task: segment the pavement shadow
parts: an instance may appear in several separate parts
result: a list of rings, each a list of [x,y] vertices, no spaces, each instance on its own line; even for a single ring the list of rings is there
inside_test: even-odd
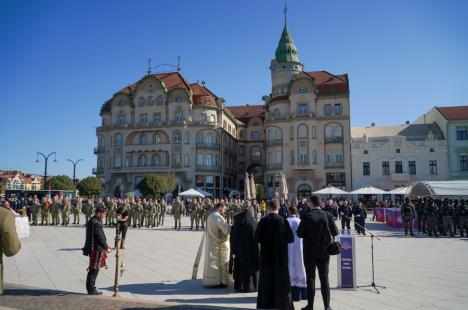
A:
[[[82,251],[82,248],[61,248],[63,249],[58,249],[58,251],[64,251],[69,252],[78,251]]]
[[[56,290],[46,289],[27,288],[21,287],[17,287],[13,285],[7,285],[6,289],[3,294],[3,296],[21,296],[25,297],[27,296],[31,297],[48,296],[75,296],[82,295],[84,294]]]
[[[176,302],[180,303],[199,304],[256,304],[257,297],[249,297],[233,296],[231,297],[214,297],[195,299],[167,299],[166,302]]]

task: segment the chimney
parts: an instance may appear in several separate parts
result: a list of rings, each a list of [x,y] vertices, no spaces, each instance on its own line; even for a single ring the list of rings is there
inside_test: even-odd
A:
[[[410,121],[405,121],[405,124],[408,125],[410,124]]]
[[[375,123],[373,121],[371,124],[371,127],[375,127]]]

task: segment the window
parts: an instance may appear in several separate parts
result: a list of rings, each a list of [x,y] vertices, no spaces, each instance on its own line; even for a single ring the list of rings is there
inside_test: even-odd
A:
[[[207,120],[207,114],[205,113],[201,113],[199,116],[199,121],[202,122],[206,122]]]
[[[382,175],[390,175],[390,169],[389,162],[387,161],[383,161],[382,164]]]
[[[253,131],[251,134],[251,139],[254,140],[260,140],[261,136],[260,132],[258,131]]]
[[[343,112],[343,107],[341,103],[338,103],[334,105],[335,110],[335,114],[337,115],[341,115]]]
[[[156,105],[162,105],[163,103],[163,98],[160,94],[158,97],[157,95],[156,101]]]
[[[114,138],[114,142],[115,146],[119,146],[123,145],[123,138],[122,134],[116,134]]]
[[[140,155],[138,158],[138,166],[141,167],[145,167],[146,165],[146,155]]]
[[[185,117],[184,119],[184,115],[183,112],[176,112],[175,119],[178,122],[184,121]]]
[[[414,161],[410,161],[408,162],[408,166],[409,174],[412,175],[416,175],[416,162]]]
[[[468,140],[468,126],[457,126],[456,129],[456,134],[457,140]]]
[[[242,155],[242,157],[245,153],[245,147],[244,146],[240,146],[239,149],[239,155]]]
[[[290,127],[290,140],[294,140],[294,127]]]
[[[332,161],[333,156],[333,152],[329,150],[327,150],[325,156],[325,162],[328,164],[332,163],[333,159]]]
[[[139,123],[142,124],[147,124],[148,118],[147,119],[147,114],[140,114]]]
[[[154,123],[157,124],[161,124],[161,114],[159,113],[155,113],[154,116]]]
[[[185,166],[189,166],[190,164],[190,158],[189,154],[185,154],[184,159],[184,164]]]
[[[197,134],[196,139],[197,144],[203,144],[204,142],[204,135],[202,133],[198,133],[200,134]]]
[[[272,117],[280,117],[281,115],[280,111],[277,107],[272,113]]]
[[[151,166],[156,167],[162,166],[161,165],[161,158],[159,154],[156,154],[152,156],[151,161]]]
[[[149,84],[151,85],[148,86],[147,93],[151,94],[155,92],[154,91],[153,85]]]
[[[147,100],[148,104],[149,105],[153,105],[154,103],[154,97],[153,96],[149,96]]]
[[[173,143],[180,143],[181,141],[181,136],[180,131],[176,130],[175,132],[174,130],[173,137]]]
[[[401,148],[397,148],[396,151],[397,154],[399,154],[401,150],[399,149]]]
[[[459,156],[460,170],[460,171],[464,171],[464,172],[468,171],[468,155],[461,155],[463,156]]]
[[[299,157],[298,159],[299,163],[308,163],[308,152],[306,148],[299,148]]]
[[[254,127],[258,127],[259,126],[259,122],[258,121],[254,121],[252,125]]]
[[[332,113],[332,108],[331,104],[325,104],[324,107],[324,115],[331,115]]]
[[[368,150],[364,150],[363,153],[365,155],[369,154],[368,153]]]
[[[297,113],[300,114],[304,114],[308,113],[308,105],[306,104],[299,104],[297,109]]]
[[[205,143],[208,145],[213,145],[213,135],[210,133],[209,132],[206,136]]]
[[[313,159],[313,163],[317,163],[317,151],[315,150],[313,150],[312,155]]]
[[[183,101],[183,97],[181,96],[176,96],[175,100],[178,104],[179,103]]]
[[[126,124],[126,119],[125,115],[119,115],[118,118],[117,122],[119,125],[123,125]]]
[[[125,167],[130,167],[130,161],[131,163],[130,157],[126,157],[125,160]]]
[[[184,142],[185,144],[189,144],[190,142],[190,136],[189,132],[185,132],[184,137]]]
[[[144,106],[145,102],[145,101],[144,97],[139,97],[138,102],[138,106],[140,107]]]
[[[299,89],[299,93],[302,94],[308,93],[307,92],[307,88],[303,87],[300,87]]]
[[[204,155],[202,154],[197,154],[196,161],[197,159],[197,164],[198,166],[202,166],[204,161]]]
[[[154,134],[153,139],[153,144],[157,144],[161,143],[161,140],[158,134]]]
[[[343,153],[342,155],[341,151],[336,151],[335,156],[335,161],[336,163],[340,163],[340,165],[343,161]]]
[[[403,173],[403,168],[402,161],[396,161],[395,164],[395,173]]]
[[[430,152],[433,153],[434,152],[434,148],[430,148]]]
[[[275,158],[275,162],[278,163],[282,163],[282,151],[276,151]]]
[[[141,135],[140,133],[139,140],[139,144],[142,145],[146,145],[147,143],[147,135],[143,133]]]
[[[282,140],[282,130],[278,128],[277,130],[276,128],[275,135],[275,139],[278,140]]]
[[[239,135],[239,136],[242,140],[244,137],[244,130],[240,130]]]
[[[298,139],[305,138],[307,138],[308,134],[307,132],[307,128],[306,125],[302,124],[300,126],[299,124],[298,131]]]
[[[312,138],[315,139],[317,134],[316,127],[317,126],[312,126]]]
[[[206,187],[210,187],[210,188],[214,187],[214,177],[212,176],[206,176]]]
[[[370,176],[370,162],[364,162],[362,163],[363,175],[366,176]]]
[[[430,160],[429,162],[429,166],[430,174],[433,175],[437,175],[438,171],[437,173],[437,160]]]
[[[251,160],[261,160],[261,151],[259,147],[256,146],[251,148]]]
[[[294,159],[295,155],[294,157],[294,151],[291,151],[290,155],[291,159],[291,165],[294,165],[295,157]]]
[[[122,159],[121,154],[117,154],[114,158],[114,167],[117,168],[121,168],[121,161]]]

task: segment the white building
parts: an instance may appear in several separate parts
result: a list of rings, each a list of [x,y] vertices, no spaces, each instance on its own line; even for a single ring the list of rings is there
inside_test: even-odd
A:
[[[448,153],[449,179],[452,180],[468,179],[468,106],[453,106],[451,107],[434,107],[415,121],[415,123],[426,124],[437,123],[448,143]]]
[[[353,190],[364,186],[374,186],[385,190],[389,190],[408,185],[417,180],[448,180],[447,143],[442,132],[436,124],[412,124],[408,122],[404,125],[390,126],[377,126],[373,124],[369,127],[351,129],[351,146]]]

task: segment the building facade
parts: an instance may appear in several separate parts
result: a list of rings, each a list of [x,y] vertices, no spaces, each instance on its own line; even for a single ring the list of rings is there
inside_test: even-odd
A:
[[[0,187],[6,190],[38,190],[42,189],[43,183],[43,177],[33,174],[27,174],[17,170],[0,170]]]
[[[349,190],[351,185],[349,85],[347,75],[334,75],[325,71],[306,72],[299,61],[297,49],[285,24],[273,61],[270,67],[272,82],[271,94],[263,97],[264,105],[226,106],[224,100],[199,83],[190,83],[178,72],[148,74],[137,82],[117,92],[101,108],[102,125],[96,129],[98,144],[95,150],[98,165],[92,172],[105,180],[106,194],[118,196],[135,189],[137,184],[149,173],[175,173],[180,190],[197,187],[222,197],[234,188],[243,191],[245,172],[254,175],[262,196],[271,197],[277,189],[280,174],[286,174],[290,197],[302,196],[330,184]]]
[[[439,127],[447,140],[448,146],[448,151],[447,155],[448,159],[449,171],[448,179],[455,180],[468,179],[468,106],[452,106],[450,107],[435,107],[417,119],[414,123],[427,124],[436,123]]]
[[[409,186],[413,181],[424,180],[430,181],[441,180],[447,180],[449,173],[447,157],[447,141],[437,124],[412,124],[408,123],[404,125],[390,126],[375,126],[374,124],[369,127],[351,128],[352,144],[352,150],[351,154],[352,164],[353,190],[365,186],[372,186],[387,190]]]

